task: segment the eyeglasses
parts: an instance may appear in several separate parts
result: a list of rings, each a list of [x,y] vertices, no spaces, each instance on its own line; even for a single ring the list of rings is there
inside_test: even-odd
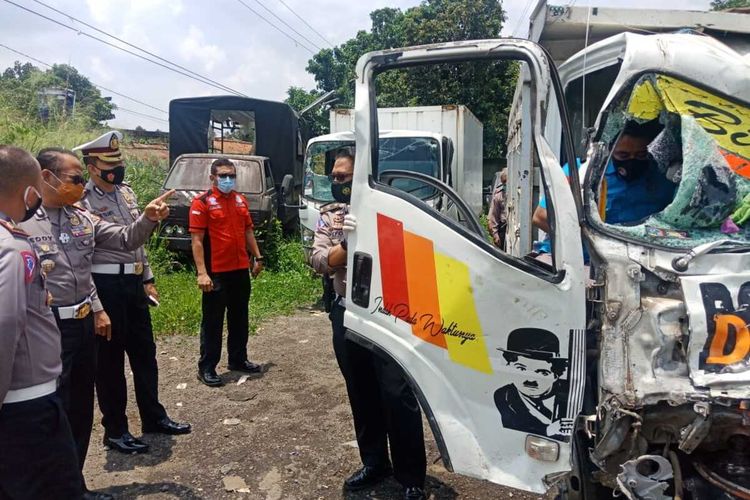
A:
[[[85,185],[86,181],[84,177],[82,175],[78,174],[72,175],[74,174],[62,174],[64,175],[69,179],[70,183],[82,185]]]
[[[219,174],[216,176],[220,179],[226,180],[227,179],[234,179],[236,178],[236,174]]]
[[[352,179],[353,175],[351,174],[330,174],[326,177],[332,182],[339,183],[344,183]]]

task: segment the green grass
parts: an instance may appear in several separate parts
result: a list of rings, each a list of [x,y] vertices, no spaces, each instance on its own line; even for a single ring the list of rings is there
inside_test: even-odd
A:
[[[290,314],[298,307],[309,305],[316,301],[322,294],[320,279],[312,274],[311,270],[304,264],[301,243],[294,241],[283,241],[279,246],[280,259],[277,269],[264,271],[252,281],[252,291],[250,301],[250,330],[254,333],[264,320],[277,316]],[[162,306],[152,309],[153,328],[156,335],[179,334],[195,335],[199,333],[201,314],[201,293],[197,287],[194,272],[189,268],[171,273],[166,267],[158,263],[154,267]]]

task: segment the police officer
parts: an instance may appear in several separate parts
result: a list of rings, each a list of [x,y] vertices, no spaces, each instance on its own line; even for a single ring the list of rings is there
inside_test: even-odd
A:
[[[506,211],[507,195],[506,191],[507,177],[507,169],[503,168],[500,173],[497,185],[494,187],[488,215],[488,227],[495,246],[501,249],[505,250],[505,237],[507,229],[507,216]]]
[[[28,241],[28,234],[13,224],[32,217],[41,203],[41,178],[39,165],[30,154],[19,148],[0,146],[0,295],[3,305],[0,317],[0,498],[19,499],[55,498],[60,499],[80,499],[83,487],[77,465],[76,450],[67,418],[56,392],[58,375],[62,372],[60,334],[49,307],[49,297],[39,262]]]
[[[100,337],[97,342],[98,365],[96,377],[97,394],[105,432],[104,445],[123,453],[148,452],[148,445],[130,435],[126,415],[127,391],[123,357],[127,353],[134,379],[136,400],[140,415],[142,431],[170,434],[190,433],[190,425],[171,421],[158,397],[158,369],[149,308],[149,296],[158,302],[158,294],[143,246],[138,247],[116,248],[97,246],[93,255],[92,273],[101,302],[111,321],[111,341]],[[134,191],[123,181],[125,170],[119,145],[123,135],[118,131],[110,131],[92,141],[74,148],[81,151],[90,177],[84,192],[83,205],[93,214],[108,222],[127,225],[141,218]]]
[[[150,203],[145,215],[129,226],[123,226],[106,222],[91,214],[77,203],[82,196],[84,183],[82,167],[74,153],[56,148],[41,150],[37,158],[42,168],[42,188],[43,206],[21,226],[30,236],[29,240],[38,258],[52,296],[52,310],[62,337],[62,356],[63,368],[60,384],[60,394],[70,422],[77,449],[79,468],[83,469],[93,423],[93,397],[96,366],[95,334],[110,338],[111,323],[98,297],[91,273],[92,260],[95,247],[119,249],[124,247],[134,249],[143,244],[161,218],[166,217],[168,210],[161,197]]]
[[[371,487],[392,473],[403,486],[406,500],[425,499],[424,485],[426,470],[426,460],[421,415],[418,403],[400,369],[392,360],[381,358],[367,349],[345,337],[344,317],[345,309],[347,244],[346,233],[356,228],[356,218],[347,214],[352,182],[354,158],[351,152],[344,150],[337,155],[332,171],[332,193],[337,203],[330,203],[322,208],[314,239],[312,263],[316,271],[324,275],[332,275],[336,297],[329,317],[332,323],[334,351],[346,385],[352,411],[356,435],[363,467],[345,480],[344,489],[354,491]],[[389,441],[393,468],[390,463],[388,453]]]

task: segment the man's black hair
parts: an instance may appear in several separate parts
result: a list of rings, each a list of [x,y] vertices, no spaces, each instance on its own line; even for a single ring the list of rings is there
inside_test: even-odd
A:
[[[236,171],[236,167],[234,163],[230,159],[226,158],[220,158],[216,160],[211,164],[210,171],[211,175],[216,175],[218,167],[224,166],[231,167]]]
[[[77,155],[73,151],[58,147],[48,147],[39,151],[36,158],[39,163],[42,170],[50,170],[56,175],[60,172],[63,163],[61,158],[64,156],[71,156],[77,159]]]
[[[348,148],[343,148],[338,151],[335,157],[335,161],[340,159],[345,158],[349,159],[354,165],[355,157],[355,153],[353,148],[350,148],[346,147]]]
[[[552,373],[559,378],[565,373],[567,366],[567,359],[557,358],[553,358],[546,360],[550,364]],[[520,355],[510,352],[506,351],[502,353],[504,358],[508,364],[514,363],[519,360]]]
[[[38,165],[32,154],[21,148],[7,145],[0,145],[0,195],[9,195],[14,194],[19,187],[28,182],[38,170]]]
[[[632,120],[626,122],[621,135],[628,135],[632,137],[645,139],[649,142],[653,141],[663,128],[663,126],[658,119],[655,119],[650,121],[642,123]]]

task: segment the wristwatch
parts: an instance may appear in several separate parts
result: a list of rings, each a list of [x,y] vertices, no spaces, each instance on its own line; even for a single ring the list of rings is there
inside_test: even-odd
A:
[[[260,257],[253,257],[254,261],[261,261],[263,260],[263,256],[258,256]]]
[[[347,240],[345,239],[340,242],[341,247],[346,251],[348,250]]]

